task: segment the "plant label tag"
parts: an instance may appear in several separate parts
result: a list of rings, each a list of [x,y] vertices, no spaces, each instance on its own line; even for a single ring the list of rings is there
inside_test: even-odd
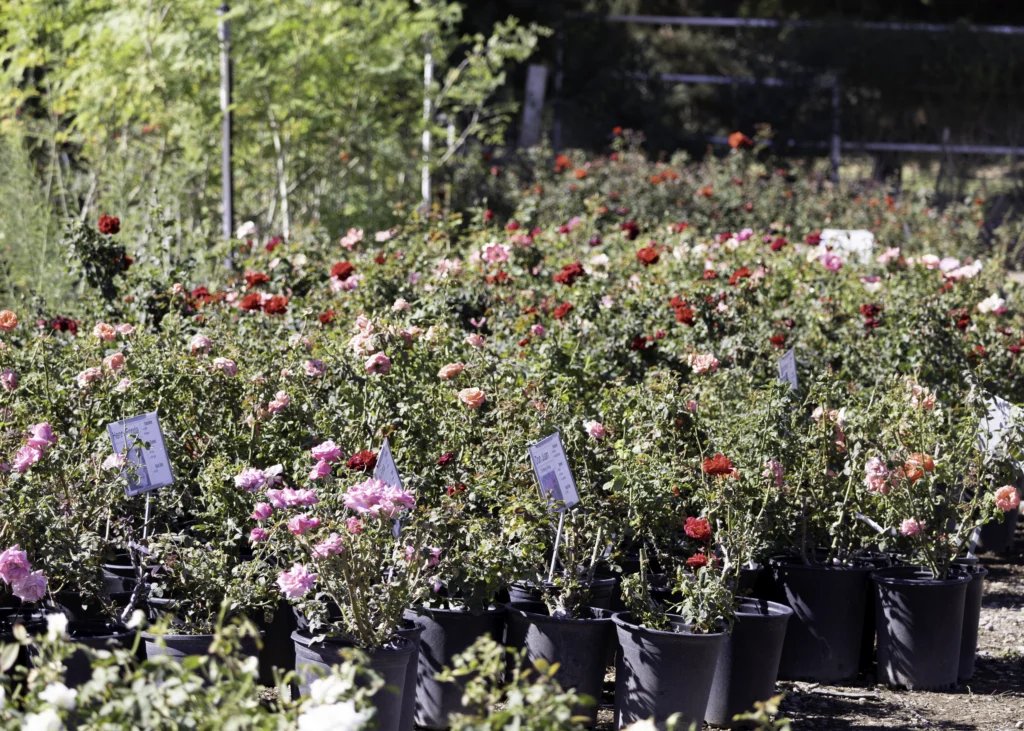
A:
[[[981,421],[978,438],[981,448],[993,453],[998,447],[1004,434],[1009,428],[1013,420],[1012,405],[1004,399],[995,396],[986,401],[988,412],[985,418]]]
[[[794,349],[791,348],[780,360],[778,366],[779,380],[790,384],[791,390],[796,390],[798,386],[797,367]]]
[[[819,243],[821,247],[829,246],[847,260],[852,254],[858,256],[861,264],[866,264],[870,263],[875,241],[874,234],[866,230],[856,230],[824,229],[821,233],[821,238]]]
[[[126,470],[121,474],[129,480],[125,489],[127,497],[131,497],[173,484],[174,480],[157,414],[153,412],[108,424],[107,428],[114,453],[124,455],[135,467],[134,477]]]
[[[554,508],[557,513],[573,507],[580,502],[573,475],[568,463],[560,437],[560,433],[556,432],[528,448],[530,457],[542,494],[550,501],[559,504]]]
[[[385,438],[377,459],[376,465],[373,473],[373,477],[380,480],[386,484],[404,490],[400,476],[390,448],[389,441]]]

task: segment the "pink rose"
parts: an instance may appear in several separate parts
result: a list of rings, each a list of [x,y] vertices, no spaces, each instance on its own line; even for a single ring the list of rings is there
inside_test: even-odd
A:
[[[835,272],[839,271],[843,265],[842,259],[836,254],[830,251],[824,251],[818,258],[819,261],[828,271]]]
[[[123,454],[111,454],[106,457],[101,465],[104,470],[121,470],[124,466],[127,460]]]
[[[315,517],[311,518],[304,514],[300,514],[289,520],[287,524],[288,530],[295,535],[304,535],[307,531],[319,527],[321,520]]]
[[[368,374],[386,374],[390,371],[391,363],[390,359],[382,352],[379,352],[370,356],[365,362],[365,369]]]
[[[37,602],[43,599],[46,593],[47,587],[47,579],[40,570],[16,580],[11,583],[12,593],[24,602]]]
[[[126,360],[123,353],[118,352],[105,357],[102,364],[108,369],[116,372],[124,368]]]
[[[299,489],[291,491],[291,498],[294,505],[310,506],[319,503],[319,500],[314,489]]]
[[[20,550],[17,544],[0,553],[0,577],[6,584],[10,584],[31,574],[31,566],[29,562],[25,551]]]
[[[479,348],[484,347],[484,338],[480,335],[476,333],[472,333],[465,338],[465,342],[472,347]]]
[[[1015,487],[1010,485],[1006,485],[997,489],[995,493],[995,501],[998,508],[1004,512],[1014,510],[1018,508],[1020,501],[1019,495]]]
[[[538,338],[542,337],[546,334],[546,330],[543,325],[535,324],[530,329],[531,334]]]
[[[326,539],[322,541],[313,548],[312,553],[315,558],[321,559],[325,559],[330,556],[340,554],[343,550],[342,538],[338,533],[332,532]]]
[[[237,365],[233,360],[222,357],[218,357],[213,360],[213,365],[214,369],[219,370],[230,376],[234,376],[237,375]]]
[[[361,533],[363,529],[363,523],[359,518],[351,517],[346,520],[346,526],[349,533],[353,535]]]
[[[234,479],[236,487],[250,493],[254,493],[265,484],[266,478],[262,470],[251,468],[246,468],[239,474]]]
[[[276,393],[274,399],[269,402],[268,409],[271,413],[277,413],[290,405],[291,399],[287,392],[281,390]]]
[[[781,463],[773,459],[769,459],[764,464],[764,470],[761,477],[772,479],[773,483],[776,487],[783,487],[784,471]]]
[[[303,370],[306,375],[310,377],[318,377],[324,374],[327,371],[322,360],[307,360],[303,365]]]
[[[106,323],[100,322],[95,325],[93,331],[93,335],[101,340],[108,342],[113,342],[116,338],[117,332],[114,327]]]
[[[273,507],[269,503],[261,502],[255,505],[253,513],[250,517],[254,520],[260,521],[268,519],[273,514]]]
[[[190,355],[203,354],[209,353],[212,346],[211,340],[206,335],[197,334],[189,341]]]
[[[917,535],[925,527],[924,523],[911,518],[909,518],[902,521],[899,531],[902,535],[909,537]]]
[[[18,386],[20,381],[18,373],[12,369],[6,368],[0,374],[0,384],[6,392],[13,392]]]
[[[257,543],[266,541],[268,539],[269,535],[268,531],[261,527],[256,527],[251,530],[249,537],[250,543]]]
[[[13,461],[13,467],[16,472],[21,473],[25,472],[29,467],[35,464],[42,458],[43,454],[39,448],[26,444],[19,449]]]
[[[430,554],[430,558],[428,560],[428,566],[435,566],[439,564],[441,553],[441,549],[434,547],[427,547]]]
[[[318,574],[311,574],[305,567],[300,564],[296,563],[290,570],[281,572],[278,577],[277,583],[285,596],[290,599],[296,599],[305,595],[313,586]]]
[[[459,400],[470,409],[477,409],[486,402],[486,394],[478,388],[467,388],[459,391],[458,396]]]
[[[103,373],[100,368],[92,367],[84,370],[76,376],[76,382],[80,388],[84,388],[93,382],[103,377]]]
[[[375,241],[379,243],[383,243],[389,241],[395,234],[395,229],[387,229],[389,230],[379,231],[375,233]]]
[[[309,480],[314,481],[330,475],[332,471],[332,467],[330,463],[325,460],[319,460],[314,466],[308,476]]]
[[[350,228],[345,235],[340,241],[340,245],[346,249],[350,250],[363,239],[364,233],[363,229]]]
[[[870,492],[884,495],[888,494],[890,487],[888,480],[888,470],[880,458],[876,457],[872,457],[867,462],[865,466],[866,479],[865,479],[866,489]]]
[[[883,264],[887,264],[898,259],[900,255],[900,248],[896,247],[889,247],[881,254],[876,258],[876,262]]]
[[[592,439],[599,440],[605,438],[607,431],[603,425],[595,421],[586,421],[582,424],[585,430]]]
[[[460,362],[452,363],[443,366],[438,372],[438,377],[442,380],[449,380],[457,376],[463,372],[465,368],[464,364]]]
[[[397,312],[406,311],[410,309],[408,301],[403,298],[398,298],[392,306],[392,311]]]
[[[718,359],[712,354],[691,354],[688,358],[688,363],[695,373],[700,374],[716,371],[719,365]]]
[[[57,439],[49,423],[43,422],[29,427],[30,436],[27,441],[27,444],[44,452],[53,444],[56,443]]]
[[[319,445],[312,448],[311,453],[312,457],[317,460],[332,463],[338,460],[341,455],[341,448],[336,445],[332,440],[328,440]]]
[[[503,244],[495,242],[491,242],[484,246],[480,254],[480,258],[489,263],[502,263],[508,261],[510,257],[510,251],[509,247]]]

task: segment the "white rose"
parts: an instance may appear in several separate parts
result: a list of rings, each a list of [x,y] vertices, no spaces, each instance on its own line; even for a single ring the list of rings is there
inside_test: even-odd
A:
[[[44,690],[39,695],[40,699],[51,704],[56,707],[65,710],[73,710],[76,706],[76,698],[77,694],[75,690],[70,689],[62,683],[57,682],[48,684]]]
[[[62,731],[64,726],[56,710],[51,707],[41,712],[27,715],[23,720],[22,731]]]
[[[298,718],[298,731],[358,731],[365,726],[371,715],[370,713],[357,711],[352,701],[327,705],[322,705],[303,709]]]

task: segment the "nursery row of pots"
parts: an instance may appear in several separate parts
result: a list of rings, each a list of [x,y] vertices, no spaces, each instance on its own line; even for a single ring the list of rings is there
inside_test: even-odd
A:
[[[570,618],[551,613],[536,586],[519,584],[509,587],[507,600],[482,612],[418,607],[406,611],[403,625],[391,642],[368,653],[370,667],[387,681],[374,698],[380,731],[409,731],[415,725],[431,729],[447,729],[449,716],[461,710],[462,686],[437,680],[437,674],[483,635],[525,651],[527,660],[558,663],[557,681],[593,699],[600,699],[607,666],[615,666],[615,724],[619,728],[650,717],[661,723],[678,712],[686,724],[696,720],[728,728],[737,714],[774,695],[777,678],[831,683],[872,672],[877,632],[877,677],[888,685],[916,689],[943,689],[972,678],[986,570],[974,558],[962,559],[941,579],[890,554],[865,554],[841,564],[806,561],[797,555],[775,556],[764,569],[748,569],[744,582],[752,596],[736,597],[732,621],[711,632],[695,633],[683,617],[671,615],[669,631],[649,629],[623,607],[616,578],[595,579],[588,589],[587,606]],[[306,695],[313,680],[342,659],[341,651],[353,643],[314,635],[301,613],[282,605],[271,623],[262,623],[262,648],[251,641],[242,651],[259,658],[262,680],[271,684],[274,671],[298,670],[294,693]],[[178,659],[207,652],[213,636],[190,634],[144,634],[138,651],[149,657],[168,655]],[[131,646],[135,633],[120,623],[86,618],[69,622],[71,638],[90,647]],[[68,662],[67,684],[74,686],[89,678],[89,660],[79,653]],[[107,570],[112,601],[129,599],[131,580]],[[175,606],[157,598],[147,599],[151,619],[172,615]],[[1012,544],[1016,512],[991,534]],[[11,614],[5,621],[43,626],[41,609],[34,615]],[[669,606],[674,598],[667,589],[651,594]],[[596,721],[596,706],[584,706],[578,712]],[[74,617],[75,606],[63,610]]]

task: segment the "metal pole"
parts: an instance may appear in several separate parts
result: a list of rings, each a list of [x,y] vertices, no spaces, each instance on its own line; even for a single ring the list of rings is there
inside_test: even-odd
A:
[[[836,74],[833,78],[832,91],[832,126],[831,149],[831,159],[833,170],[833,180],[837,183],[839,182],[841,146],[840,119],[841,99],[839,78]]]
[[[220,103],[222,114],[222,232],[224,239],[230,239],[233,234],[233,192],[232,151],[232,68],[230,56],[230,21],[223,18],[230,10],[229,4],[225,2],[218,8],[218,15],[222,18],[218,24],[218,38],[221,46],[220,61]]]
[[[562,25],[560,22],[556,32],[555,47],[555,68],[553,88],[552,111],[553,122],[552,127],[552,147],[555,152],[560,151],[562,144],[562,124],[561,115],[563,101],[562,97],[564,76],[564,37]]]
[[[148,535],[149,524],[151,519],[151,494],[147,492],[146,496],[145,507],[143,533],[143,539],[145,539]]]
[[[431,148],[431,134],[430,127],[432,112],[432,101],[430,95],[430,88],[433,81],[434,67],[432,56],[429,50],[425,53],[424,62],[424,105],[423,110],[424,130],[422,136],[422,148],[423,158],[421,184],[421,191],[424,211],[429,211],[432,202],[431,179],[429,164],[429,160]]]
[[[558,555],[557,553],[559,548],[563,530],[566,508],[563,508],[560,517],[556,535],[556,540],[554,544],[552,560],[549,571],[548,581],[549,585],[553,580]]]

